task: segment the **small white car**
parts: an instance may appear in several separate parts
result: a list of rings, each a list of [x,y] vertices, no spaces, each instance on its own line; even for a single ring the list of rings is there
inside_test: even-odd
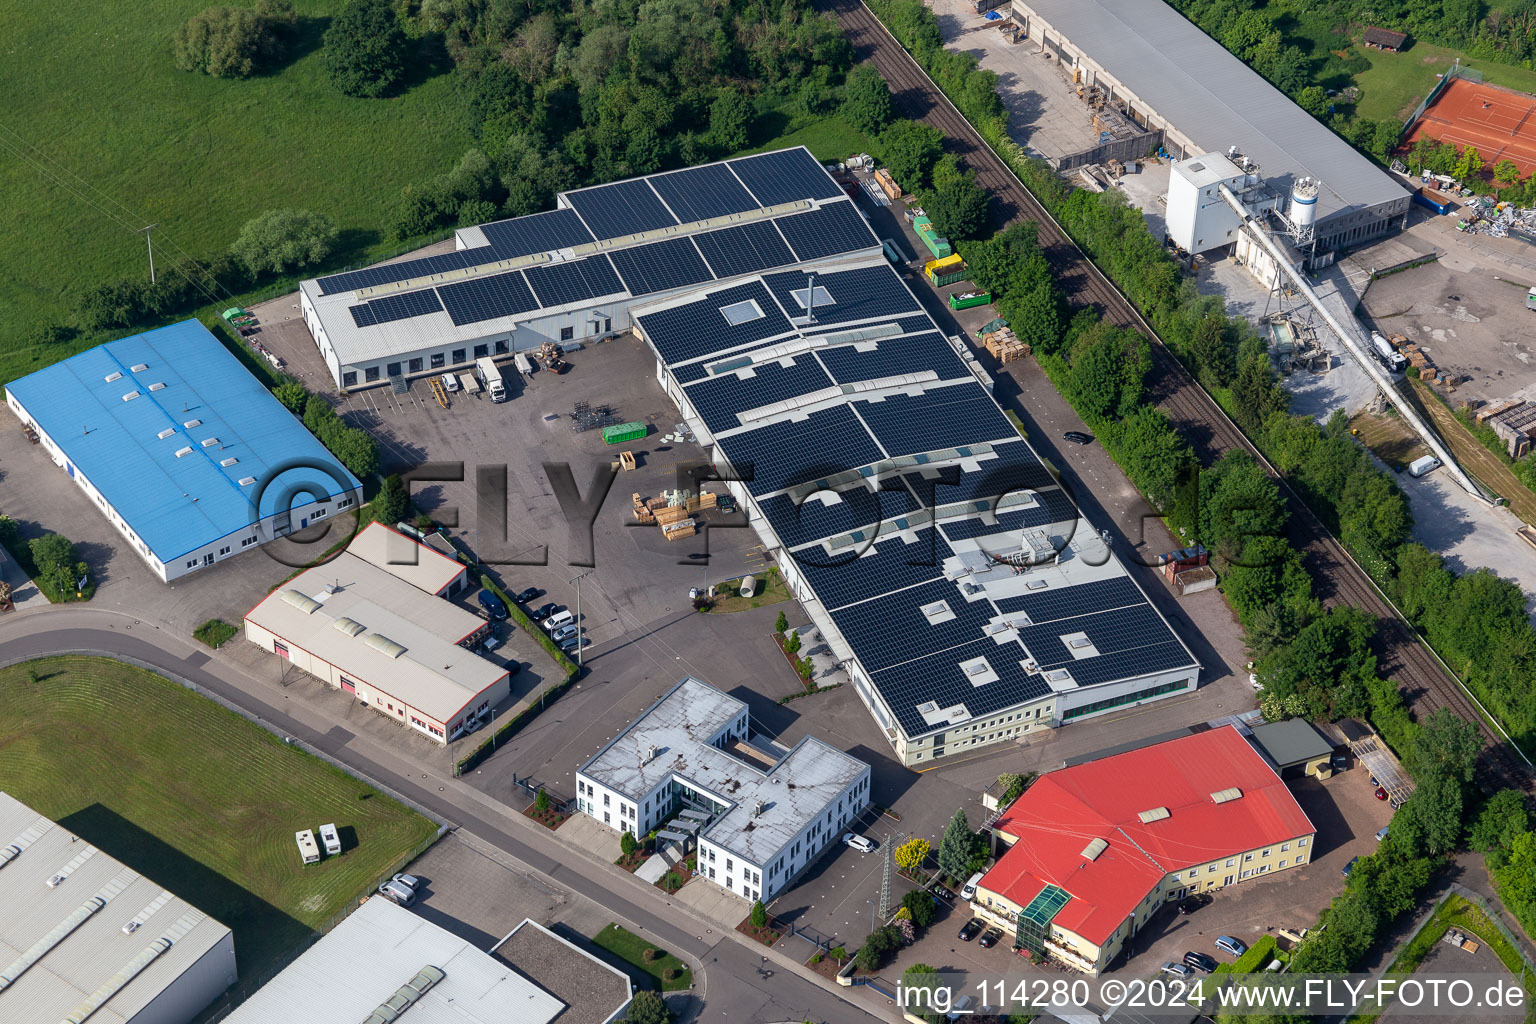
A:
[[[1160,969],[1161,973],[1183,978],[1189,977],[1192,973],[1191,969],[1187,966],[1183,964],[1170,961],[1163,964]]]
[[[442,382],[446,391],[450,393],[456,392],[460,390],[460,386],[457,375],[452,373],[446,373],[441,376]]]
[[[876,848],[874,843],[866,837],[853,833],[845,833],[842,839],[844,844],[861,852],[866,853],[872,852]]]

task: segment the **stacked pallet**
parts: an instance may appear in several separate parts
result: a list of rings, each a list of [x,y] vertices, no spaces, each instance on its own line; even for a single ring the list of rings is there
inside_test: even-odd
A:
[[[1000,363],[1004,364],[1029,355],[1030,347],[1019,339],[1009,328],[1004,327],[981,335],[981,339],[988,352]]]
[[[686,508],[689,514],[705,510],[717,508],[717,495],[712,492],[705,491],[700,493],[697,497],[687,499]]]
[[[658,498],[654,498],[644,501],[639,493],[634,493],[632,497],[634,518],[638,521],[647,524],[657,523],[656,515],[657,511],[666,507],[665,500]]]

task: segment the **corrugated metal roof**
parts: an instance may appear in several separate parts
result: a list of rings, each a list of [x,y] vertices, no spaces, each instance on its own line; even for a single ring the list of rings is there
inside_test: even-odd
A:
[[[274,1022],[308,1020],[341,1024],[363,1020],[427,966],[439,968],[445,976],[424,993],[399,1019],[410,1024],[547,1024],[565,1011],[565,1004],[486,953],[440,927],[381,898],[371,898],[226,1018],[224,1024],[270,1024]]]
[[[241,530],[256,521],[253,486],[241,484],[241,478],[260,478],[279,467],[307,459],[333,468],[328,472],[296,467],[283,470],[262,493],[264,515],[273,513],[278,496],[292,487],[324,499],[359,489],[360,485],[200,322],[193,320],[97,346],[8,384],[7,390],[60,448],[65,458],[93,484],[163,564]],[[108,381],[113,373],[132,378],[135,363],[148,366],[140,375],[167,386],[123,402],[126,381]],[[239,458],[237,467],[221,464],[230,457]]]
[[[236,976],[231,930],[5,793],[0,793],[0,845],[20,845],[21,853],[0,869],[0,970],[11,964],[88,903],[101,899],[105,904],[47,947],[27,969],[14,973],[14,983],[0,991],[0,1021],[55,1022],[65,1018],[162,938],[170,937],[172,944],[107,997],[89,1018],[91,1024],[130,1020],[208,953],[222,944],[228,948],[226,963],[211,962],[209,969],[226,971],[228,985]],[[142,922],[132,933],[122,930],[133,919]],[[67,877],[55,887],[46,882],[60,873]]]
[[[1407,194],[1384,170],[1362,155],[1167,4],[1153,0],[1016,0],[1015,9],[1032,11],[1205,151],[1224,152],[1233,145],[1259,164],[1264,178],[1288,189],[1295,179],[1309,175],[1323,182],[1317,219],[1403,199]]]
[[[464,565],[390,527],[374,521],[361,531],[348,543],[347,550],[353,554],[430,594],[439,594],[466,570]]]

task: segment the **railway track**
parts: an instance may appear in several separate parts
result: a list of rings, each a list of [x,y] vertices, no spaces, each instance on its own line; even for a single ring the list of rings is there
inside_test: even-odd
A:
[[[1236,448],[1248,451],[1276,477],[1290,512],[1290,540],[1303,552],[1320,600],[1327,606],[1349,604],[1376,617],[1378,666],[1383,677],[1399,681],[1410,709],[1420,718],[1443,707],[1478,725],[1485,742],[1478,763],[1478,784],[1490,792],[1509,785],[1536,792],[1536,773],[1481,713],[1477,705],[1376,588],[1370,578],[1174,356],[1124,296],[1083,253],[860,0],[817,0],[817,6],[836,17],[860,59],[873,63],[891,87],[896,106],[903,116],[928,123],[945,133],[946,145],[992,197],[1001,223],[1028,220],[1037,224],[1040,246],[1070,303],[1096,307],[1107,321],[1143,333],[1152,343],[1154,372],[1148,382],[1150,397],[1177,427],[1205,465]]]

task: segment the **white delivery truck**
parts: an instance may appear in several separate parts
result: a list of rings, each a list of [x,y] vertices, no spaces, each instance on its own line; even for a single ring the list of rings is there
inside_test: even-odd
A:
[[[1372,332],[1371,337],[1372,348],[1384,366],[1393,372],[1400,372],[1407,366],[1408,360],[1392,346],[1388,340],[1377,332]]]
[[[507,393],[500,369],[491,357],[481,357],[476,362],[476,376],[485,388],[493,403],[500,403],[506,401]]]
[[[1433,455],[1426,455],[1409,464],[1408,471],[1412,477],[1421,477],[1430,472],[1441,465],[1441,461]]]

